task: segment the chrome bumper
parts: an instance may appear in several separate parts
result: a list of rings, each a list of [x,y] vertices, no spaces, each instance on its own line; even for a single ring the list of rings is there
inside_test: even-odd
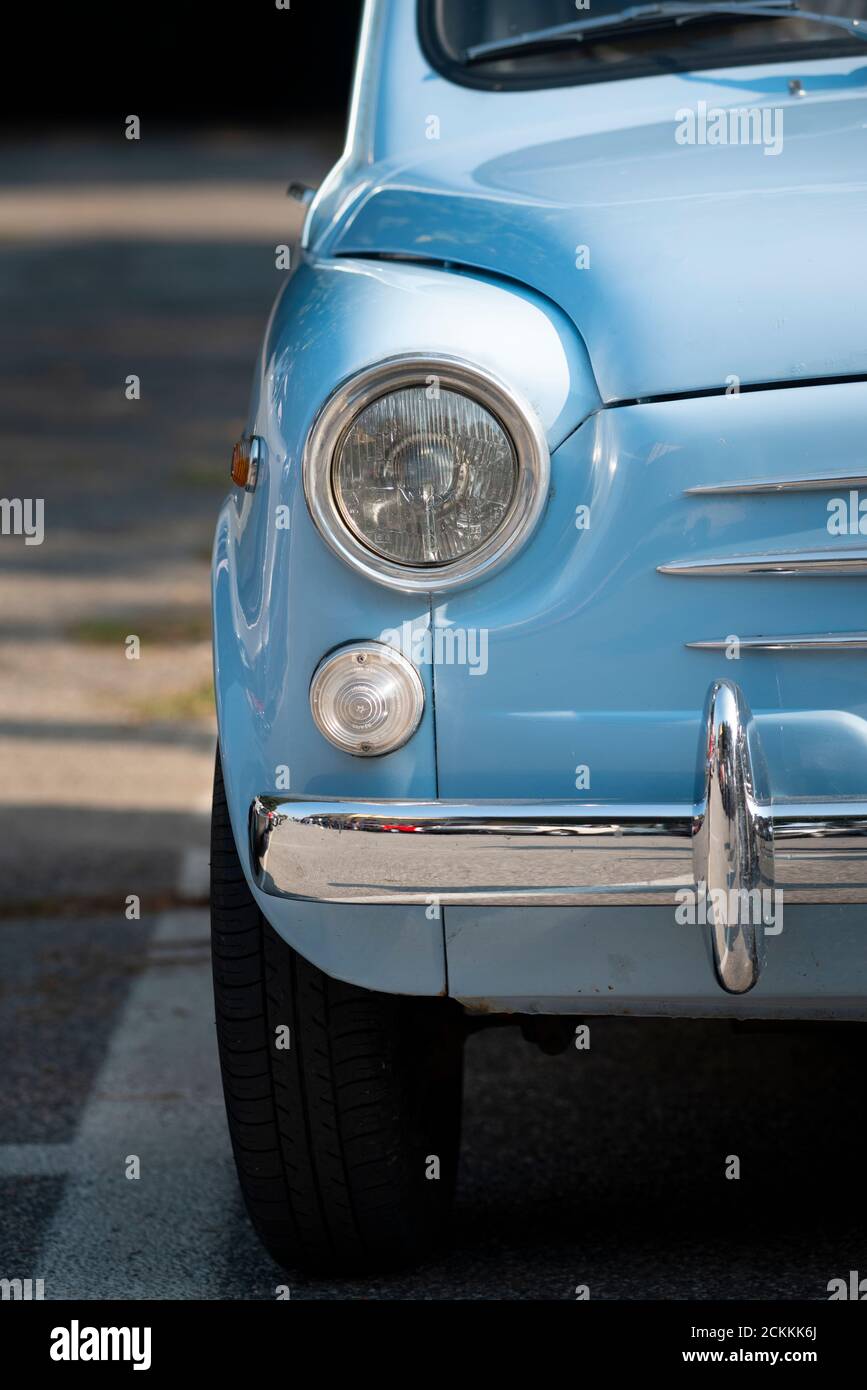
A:
[[[506,905],[676,905],[691,890],[701,902],[731,900],[731,894],[781,894],[786,903],[867,903],[867,800],[772,804],[762,753],[745,699],[736,684],[720,680],[709,691],[700,755],[704,792],[700,804],[647,806],[540,801],[348,801],[338,798],[258,797],[251,807],[251,859],[255,883],[268,895],[339,903]],[[718,977],[725,990],[742,994],[756,982],[762,965],[765,932],[760,922],[728,921],[725,906],[718,905],[706,918]]]

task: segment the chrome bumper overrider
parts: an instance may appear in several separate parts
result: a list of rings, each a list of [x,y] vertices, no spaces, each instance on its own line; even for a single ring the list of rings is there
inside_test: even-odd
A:
[[[867,799],[772,803],[755,724],[739,687],[721,680],[710,687],[700,754],[704,792],[699,805],[620,805],[541,801],[348,801],[340,798],[258,797],[251,807],[251,861],[256,884],[266,893],[284,897],[353,904],[469,904],[513,906],[682,904],[694,893],[699,923],[707,923],[718,978],[725,990],[741,994],[754,985],[762,967],[766,916],[726,909],[734,901],[768,903],[776,889],[787,903],[867,903]]]

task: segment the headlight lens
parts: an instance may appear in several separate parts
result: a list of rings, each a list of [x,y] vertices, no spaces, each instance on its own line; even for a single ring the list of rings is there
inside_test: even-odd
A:
[[[333,466],[333,485],[340,512],[354,533],[378,554],[401,565],[438,565],[455,561],[477,550],[497,532],[512,506],[517,484],[517,461],[509,438],[493,414],[475,401],[458,392],[417,385],[385,395],[362,410],[337,448]]]
[[[501,565],[530,537],[543,511],[548,492],[550,464],[545,433],[535,409],[515,391],[484,370],[449,356],[393,357],[353,375],[327,399],[308,434],[303,457],[304,490],[310,513],[323,538],[339,557],[371,580],[405,592],[436,593],[486,577]]]

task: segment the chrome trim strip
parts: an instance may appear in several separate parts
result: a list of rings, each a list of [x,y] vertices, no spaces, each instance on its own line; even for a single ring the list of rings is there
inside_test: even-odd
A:
[[[266,445],[264,440],[261,436],[253,435],[250,440],[249,461],[249,475],[244,489],[249,493],[254,492],[266,457]]]
[[[867,800],[841,798],[829,800],[820,799],[775,804],[773,809],[776,839],[802,837],[808,833],[816,835],[821,838],[867,834]],[[867,842],[863,848],[867,853]]]
[[[867,902],[867,804],[853,802],[847,811],[845,802],[824,803],[810,801],[774,809],[774,832],[776,880],[787,902],[822,903],[827,901],[826,894],[816,886],[817,875],[831,880],[832,875],[839,875],[833,902],[862,904]]]
[[[486,801],[345,801],[339,798],[261,797],[251,807],[252,858],[257,885],[267,893],[335,902],[363,903],[548,905],[671,902],[676,889],[692,881],[691,840],[694,816],[692,806],[614,806],[536,801],[499,803]]]
[[[867,547],[841,549],[786,552],[772,552],[750,555],[736,555],[726,559],[692,560],[671,562],[657,567],[660,574],[693,577],[713,576],[728,577],[768,574],[791,576],[827,576],[850,577],[867,573]]]
[[[704,823],[704,805],[610,806],[549,802],[348,801],[338,797],[313,799],[293,796],[256,798],[251,808],[251,858],[256,886],[274,896],[346,903],[553,905],[675,905],[677,890],[696,886],[693,840]],[[777,878],[786,888],[786,902],[867,902],[867,799],[811,803],[756,803],[756,814],[772,819],[777,850]]]
[[[788,476],[696,486],[684,490],[684,496],[734,495],[747,494],[774,494],[788,492],[833,490],[837,488],[850,488],[867,487],[867,471],[856,472],[818,473],[801,476]]]
[[[302,464],[305,495],[310,514],[322,538],[343,561],[375,582],[406,593],[434,593],[479,580],[500,567],[528,540],[540,518],[547,499],[550,475],[550,458],[545,432],[533,407],[505,383],[492,374],[457,357],[436,353],[421,353],[388,358],[348,379],[329,397],[315,419],[305,445]],[[363,543],[346,524],[336,502],[332,480],[334,450],[358,413],[373,401],[392,390],[427,384],[433,375],[442,387],[468,395],[496,416],[511,440],[519,468],[516,489],[508,514],[496,532],[475,551],[444,565],[410,566],[388,560]]]
[[[841,652],[867,649],[867,632],[851,633],[797,634],[799,635],[738,638],[738,650],[763,652],[772,651],[824,651]],[[716,639],[684,643],[689,649],[717,651],[725,650],[733,644],[729,639]]]
[[[747,735],[752,717],[743,693],[733,682],[723,680],[713,683],[707,699],[705,722],[707,737],[703,752],[704,798],[694,839],[694,867],[696,887],[706,906],[714,964],[720,984],[728,992],[741,995],[755,986],[764,963],[765,934],[761,918],[762,896],[755,899],[759,913],[748,910],[753,903],[741,895],[774,891],[773,826],[765,767],[758,741],[752,753]]]

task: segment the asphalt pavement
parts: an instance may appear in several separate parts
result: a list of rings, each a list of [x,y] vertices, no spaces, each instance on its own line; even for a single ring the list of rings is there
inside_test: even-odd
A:
[[[4,1059],[0,1111],[0,1274],[45,1280],[45,1299],[274,1299],[285,1285],[294,1299],[574,1299],[581,1284],[593,1299],[823,1299],[829,1279],[867,1268],[864,1210],[865,1043],[857,1030],[821,1025],[802,1034],[738,1032],[719,1022],[594,1020],[589,1050],[546,1057],[510,1027],[472,1034],[467,1043],[463,1150],[452,1236],[444,1252],[417,1269],[376,1279],[325,1280],[278,1268],[262,1250],[243,1212],[229,1147],[217,1069],[205,910],[180,909],[137,922],[96,919],[6,921],[0,930],[0,1050]],[[740,1157],[740,1179],[725,1178],[731,1154]]]

